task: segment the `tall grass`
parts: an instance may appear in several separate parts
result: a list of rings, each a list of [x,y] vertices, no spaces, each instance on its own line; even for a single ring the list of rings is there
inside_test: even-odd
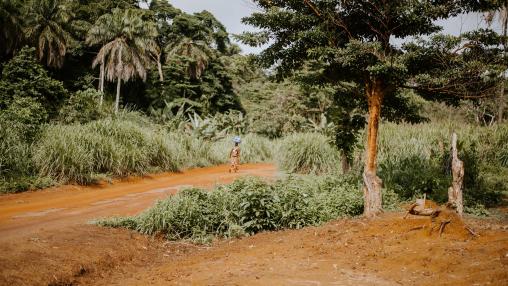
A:
[[[209,166],[227,162],[229,150],[232,143],[220,142],[213,142],[181,133],[168,132],[156,125],[144,120],[138,116],[125,114],[120,117],[103,119],[84,124],[62,125],[50,125],[43,131],[40,141],[35,145],[34,158],[35,166],[42,176],[48,176],[60,181],[84,184],[91,183],[103,175],[117,177],[163,171],[178,171],[189,168]],[[242,150],[242,162],[262,162],[271,160],[271,141],[255,135],[247,135]]]
[[[274,160],[274,154],[277,149],[278,141],[267,139],[269,138],[254,134],[247,134],[242,136],[242,142],[240,146],[241,150],[241,162],[248,163],[253,163],[270,162]],[[225,163],[227,160],[232,147],[233,147],[232,138],[226,138],[213,143],[212,151],[218,161]]]
[[[228,237],[246,234],[252,234],[262,231],[289,228],[299,228],[309,225],[316,225],[341,216],[352,216],[361,214],[363,210],[362,195],[355,186],[336,177],[324,177],[310,176],[308,177],[290,177],[272,184],[267,183],[255,178],[246,178],[240,179],[229,185],[222,186],[211,192],[195,189],[186,190],[157,203],[154,207],[137,216],[124,218],[116,218],[99,221],[98,224],[104,226],[131,228],[145,234],[162,234],[172,240],[189,238],[200,241],[206,240],[213,236],[223,236]]]
[[[328,138],[326,136],[316,133],[295,133],[297,134],[288,135],[281,141],[275,157],[280,168],[291,173],[312,174],[321,174],[334,172],[338,172],[339,160],[339,154],[336,148],[330,145]]]
[[[493,206],[500,201],[500,191],[508,190],[508,179],[505,175],[507,170],[504,160],[505,153],[508,148],[508,125],[501,125],[490,127],[480,127],[471,125],[454,123],[401,124],[383,123],[380,128],[378,161],[379,167],[379,175],[383,179],[385,187],[394,191],[407,200],[427,192],[434,200],[445,201],[447,197],[447,190],[451,183],[450,158],[450,142],[452,132],[456,132],[458,136],[459,158],[463,160],[465,165],[464,190],[465,205],[469,207],[480,206]],[[357,157],[360,158],[364,150],[357,150]]]
[[[0,117],[0,177],[2,177],[29,173],[32,167],[30,147],[30,144],[25,142],[22,138],[22,134],[17,130],[16,126],[12,126],[12,122],[3,121]]]

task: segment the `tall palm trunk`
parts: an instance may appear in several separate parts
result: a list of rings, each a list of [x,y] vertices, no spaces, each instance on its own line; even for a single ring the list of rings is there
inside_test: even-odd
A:
[[[101,94],[100,99],[100,106],[102,106],[103,101],[104,87],[104,83],[105,71],[104,62],[103,60],[100,66],[100,73],[99,86],[99,90]]]
[[[120,92],[121,88],[121,77],[118,77],[117,87],[115,103],[115,113],[118,113],[119,107]]]
[[[157,64],[159,76],[159,78],[161,82],[164,81],[163,73],[162,68],[161,59],[161,55],[160,52],[157,56]]]
[[[116,72],[117,74],[117,78],[118,82],[117,83],[117,87],[115,103],[115,114],[118,113],[119,107],[120,94],[122,78],[122,72],[121,70],[117,70]],[[122,61],[122,46],[120,46],[119,51],[119,61]]]
[[[364,185],[364,215],[368,217],[373,217],[380,213],[382,209],[382,203],[381,190],[382,180],[376,175],[377,167],[376,163],[377,155],[377,145],[381,106],[383,98],[386,92],[386,89],[381,80],[375,80],[367,82],[366,86],[366,94],[368,102],[369,115],[368,126],[368,132],[365,168],[363,173]]]

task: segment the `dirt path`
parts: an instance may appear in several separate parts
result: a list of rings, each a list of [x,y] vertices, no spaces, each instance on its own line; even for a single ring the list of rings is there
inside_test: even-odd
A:
[[[508,227],[506,219],[481,219],[467,218],[466,222],[479,233],[480,237],[472,237],[458,224],[451,225],[442,237],[427,234],[427,230],[411,230],[427,223],[429,218],[411,218],[402,220],[403,213],[387,213],[376,219],[369,220],[362,218],[336,220],[320,227],[308,227],[304,229],[262,233],[246,238],[215,241],[211,246],[195,245],[184,241],[169,242],[159,238],[144,236],[130,230],[102,228],[85,224],[90,219],[111,214],[133,214],[149,206],[155,199],[166,196],[189,184],[207,186],[232,180],[236,175],[224,174],[224,167],[193,170],[182,174],[162,175],[92,188],[63,187],[55,190],[0,197],[0,285],[430,285],[508,285]],[[268,177],[274,176],[276,170],[270,165],[245,165],[240,175],[249,174]]]
[[[241,176],[250,175],[266,177],[274,177],[277,168],[270,164],[244,164],[238,173],[227,173],[228,166],[218,166],[191,170],[181,173],[164,173],[142,178],[137,178],[115,182],[111,184],[105,183],[101,185],[88,187],[76,186],[64,186],[40,191],[0,196],[0,242],[36,233],[41,230],[47,230],[61,229],[69,226],[86,223],[90,220],[106,216],[125,215],[135,214],[151,206],[156,200],[164,198],[184,188],[192,186],[208,188],[218,184],[228,183]]]

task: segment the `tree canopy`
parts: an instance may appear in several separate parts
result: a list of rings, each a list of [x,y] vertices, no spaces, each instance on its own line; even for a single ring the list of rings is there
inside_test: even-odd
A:
[[[426,36],[439,32],[442,28],[435,21],[463,13],[484,11],[496,7],[494,1],[459,1],[369,0],[350,1],[346,0],[255,0],[262,10],[244,18],[244,22],[263,30],[257,34],[247,33],[242,37],[245,42],[255,45],[265,43],[270,45],[259,55],[259,61],[266,67],[273,67],[280,78],[287,76],[312,61],[318,62],[319,74],[314,79],[316,84],[330,83],[337,85],[350,83],[364,94],[368,105],[367,150],[364,172],[364,186],[365,214],[371,216],[381,211],[381,181],[376,175],[377,135],[382,105],[396,96],[402,88],[412,88],[425,97],[443,100],[453,100],[464,98],[490,96],[489,92],[499,80],[500,71],[504,70],[504,63],[496,49],[500,42],[500,37],[491,31],[480,31],[461,37],[436,36],[429,41],[422,41],[400,47],[394,45],[393,39]],[[354,100],[354,92],[341,95]]]

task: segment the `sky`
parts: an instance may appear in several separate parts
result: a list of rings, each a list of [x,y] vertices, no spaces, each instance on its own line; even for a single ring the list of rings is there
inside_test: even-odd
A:
[[[229,33],[234,34],[239,34],[245,31],[255,31],[254,27],[242,24],[241,19],[249,15],[257,10],[256,5],[249,0],[168,0],[172,5],[186,12],[191,13],[199,12],[206,10],[214,14],[217,19],[225,25]],[[470,14],[460,16],[443,21],[437,22],[444,27],[443,33],[457,35],[463,32],[470,31],[480,27],[484,27],[485,23],[482,18],[482,14]],[[254,48],[239,43],[244,54],[255,53],[259,53],[264,48]],[[396,40],[395,43],[400,42]]]

